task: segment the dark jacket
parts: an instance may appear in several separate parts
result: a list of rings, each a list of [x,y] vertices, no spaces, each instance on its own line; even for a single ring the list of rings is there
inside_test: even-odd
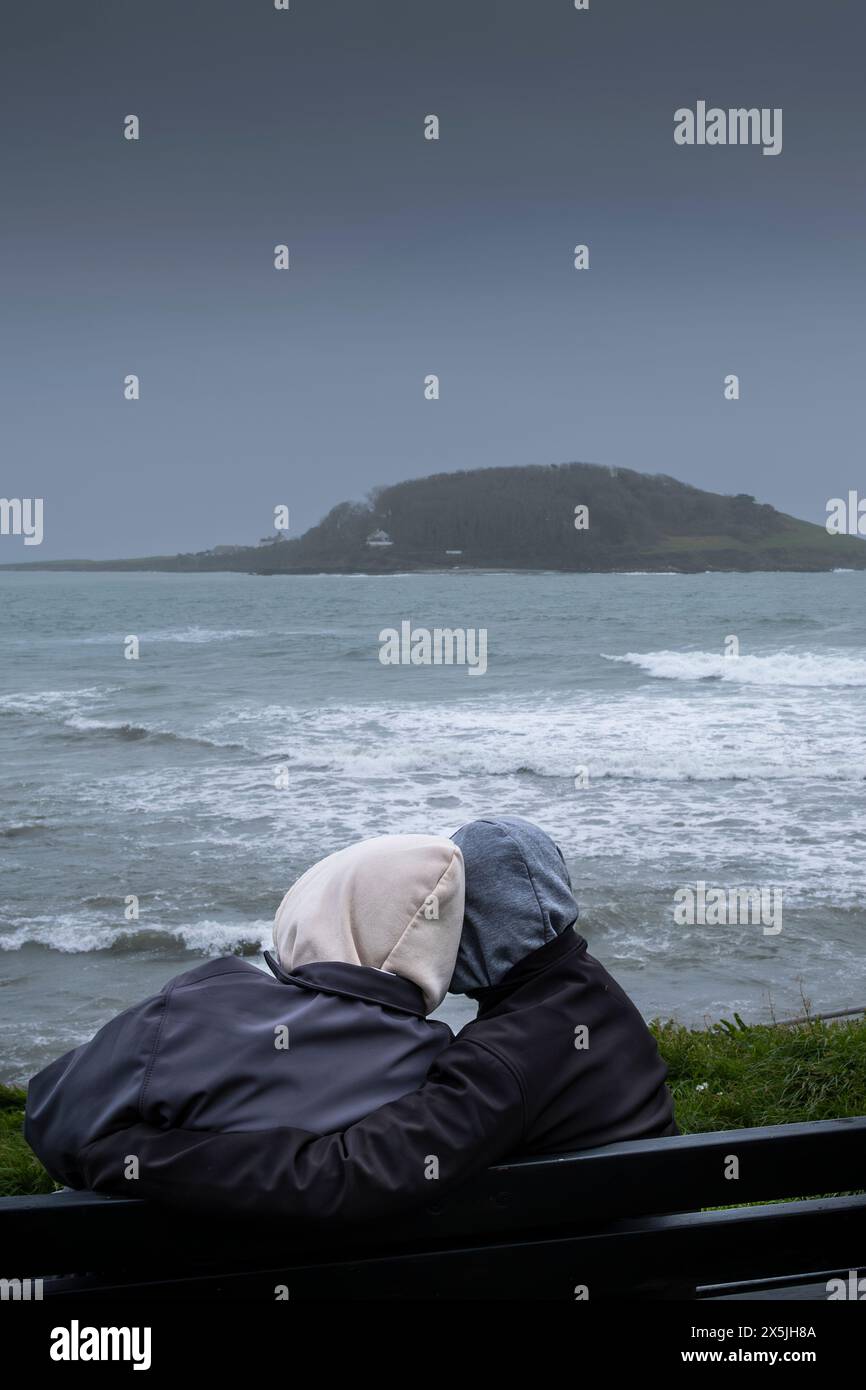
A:
[[[296,1128],[275,1128],[266,1133],[205,1135],[138,1125],[92,1144],[81,1159],[86,1183],[97,1190],[149,1197],[171,1203],[287,1215],[302,1220],[362,1220],[413,1207],[504,1156],[561,1152],[676,1132],[664,1063],[639,1012],[572,928],[566,928],[513,967],[499,985],[479,993],[479,1015],[436,1060],[422,1089],[384,1106],[342,1132],[317,1138]],[[139,1157],[137,1181],[124,1180],[124,1162],[129,1154]]]
[[[161,1129],[256,1131],[286,1123],[319,1133],[342,1129],[372,1110],[420,1086],[434,1058],[453,1038],[446,1024],[426,1019],[422,991],[411,981],[364,966],[334,962],[307,964],[286,975],[268,954],[272,975],[237,957],[209,961],[169,982],[160,993],[129,1009],[105,1025],[93,1039],[50,1064],[29,1082],[24,1136],[54,1178],[72,1187],[85,1185],[79,1161],[82,1149],[101,1135],[141,1121]]]

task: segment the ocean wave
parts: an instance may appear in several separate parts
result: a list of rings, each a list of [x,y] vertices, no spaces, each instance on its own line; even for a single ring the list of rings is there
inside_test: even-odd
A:
[[[714,755],[713,750],[689,753],[661,748],[649,749],[644,756],[634,752],[618,755],[593,749],[579,765],[581,749],[574,749],[571,759],[539,749],[533,758],[516,752],[500,754],[468,751],[460,756],[461,777],[505,778],[522,777],[573,782],[577,765],[586,766],[591,783],[616,782],[732,783],[758,781],[797,781],[858,782],[866,779],[866,756],[861,752],[858,764],[847,766],[805,766],[779,760],[756,761],[747,753]],[[397,781],[413,776],[429,780],[434,773],[448,777],[416,754],[342,753],[326,765],[306,766],[285,758],[290,777],[293,771],[323,776],[336,773],[350,781]]]
[[[113,814],[182,815],[195,825],[197,816],[224,818],[229,833],[257,833],[257,825],[285,826],[298,815],[300,805],[310,826],[339,816],[342,808],[378,799],[382,806],[430,805],[434,799],[461,797],[468,787],[474,797],[486,786],[485,799],[491,804],[507,794],[573,798],[578,769],[585,768],[589,785],[631,798],[636,788],[656,785],[765,783],[807,789],[837,783],[862,783],[866,776],[866,754],[855,718],[851,728],[823,729],[818,737],[792,729],[788,742],[766,737],[756,716],[751,729],[737,737],[723,725],[703,730],[687,719],[675,730],[661,720],[659,730],[631,729],[616,720],[594,735],[550,722],[538,731],[515,728],[473,735],[436,727],[417,740],[403,732],[384,741],[366,734],[363,747],[305,745],[297,740],[281,756],[214,765],[204,781],[192,767],[145,769],[79,790],[79,798],[98,807],[108,797]],[[284,786],[276,787],[277,769],[284,769]]]
[[[39,835],[49,829],[48,823],[26,822],[4,826],[0,826],[0,839],[16,839]]]
[[[138,724],[120,720],[103,720],[74,714],[63,721],[63,726],[77,734],[87,735],[94,734],[132,742],[146,740],[157,742],[185,744],[224,750],[241,750],[244,746],[238,743],[213,739],[197,734],[185,734],[161,727]]]
[[[207,737],[240,736],[257,760],[240,778],[259,801],[273,767],[286,766],[292,784],[331,802],[327,781],[334,778],[341,798],[347,785],[369,782],[399,784],[402,779],[418,788],[448,780],[456,787],[465,777],[563,779],[573,776],[575,766],[588,765],[593,780],[688,782],[773,780],[856,781],[866,776],[866,753],[862,737],[862,711],[852,697],[829,707],[813,689],[790,697],[784,710],[760,686],[746,690],[736,700],[707,703],[663,686],[644,693],[620,691],[601,700],[574,692],[535,700],[420,704],[329,705],[316,710],[275,704],[227,710],[201,727]],[[781,738],[778,722],[781,713],[786,727]]]
[[[227,955],[254,955],[272,946],[272,922],[226,923],[207,919],[175,926],[159,926],[139,924],[99,922],[85,916],[66,914],[51,919],[34,918],[20,925],[13,931],[0,934],[0,950],[10,952],[19,950],[26,946],[37,946],[63,954],[84,954],[96,952],[129,953],[158,950],[182,950],[194,955],[211,958]]]
[[[122,719],[98,718],[92,712],[94,705],[104,704],[121,691],[123,687],[87,687],[68,691],[49,690],[11,694],[0,698],[0,715],[38,717],[56,721],[71,736],[102,736],[128,742],[144,741],[186,744],[230,751],[235,750],[251,751],[235,739],[215,736],[204,730],[183,731],[169,728],[162,724],[150,724]],[[223,720],[227,732],[231,723]]]
[[[136,634],[141,644],[150,643],[169,643],[202,644],[268,635],[263,629],[215,629],[195,626],[140,632]],[[126,633],[98,633],[71,640],[86,645],[115,645],[122,646],[126,637]]]
[[[735,658],[716,652],[663,650],[643,653],[632,652],[621,655],[603,655],[605,660],[636,666],[654,678],[684,681],[716,680],[750,686],[835,687],[866,686],[866,659],[835,651],[823,653],[782,651],[766,655],[742,654]]]
[[[85,687],[69,690],[45,690],[28,692],[12,693],[0,696],[0,714],[19,715],[43,714],[57,716],[66,713],[79,713],[82,703],[91,704],[96,701],[105,699],[118,692],[121,687]]]
[[[186,746],[213,751],[215,768],[205,784],[187,767],[136,769],[134,776],[79,787],[79,797],[114,798],[119,809],[202,811],[215,799],[231,822],[276,816],[276,768],[287,767],[291,787],[331,805],[330,780],[339,801],[351,785],[373,784],[428,793],[432,787],[474,778],[491,779],[491,794],[507,778],[565,782],[585,765],[593,782],[635,782],[861,781],[866,775],[861,712],[854,694],[829,706],[820,695],[821,685],[866,686],[866,661],[833,653],[730,658],[704,652],[650,652],[607,658],[641,668],[658,682],[654,688],[608,691],[603,698],[576,690],[527,698],[407,704],[392,702],[309,706],[228,702],[202,719],[191,715],[188,729],[178,722],[104,716],[82,701],[69,711],[70,691],[39,712],[59,720],[61,735],[69,739]],[[735,700],[706,702],[689,694],[683,682],[738,682],[742,689]],[[7,819],[24,825],[34,819],[22,803]],[[780,686],[792,688],[783,706],[773,689]]]

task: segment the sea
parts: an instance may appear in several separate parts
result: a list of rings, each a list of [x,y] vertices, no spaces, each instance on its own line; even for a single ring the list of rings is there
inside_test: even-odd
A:
[[[580,907],[579,930],[647,1017],[674,1018],[698,1028],[738,1014],[748,1023],[866,1005],[866,574],[561,574],[454,571],[380,576],[3,572],[0,585],[0,1080],[18,1081],[92,1034],[109,1017],[208,956],[238,953],[260,960],[278,903],[292,881],[317,859],[360,838],[391,832],[450,833],[475,815],[523,815],[551,832],[565,855]],[[481,676],[460,665],[386,665],[380,659],[383,631],[402,624],[487,632],[487,670]],[[780,894],[782,930],[769,932],[759,923],[678,920],[676,893],[701,884],[726,889],[755,887]],[[450,996],[440,1012],[456,1029],[474,1014],[472,1002]]]

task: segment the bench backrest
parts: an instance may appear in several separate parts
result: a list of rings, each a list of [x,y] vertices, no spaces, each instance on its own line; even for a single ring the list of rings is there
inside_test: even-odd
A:
[[[481,1277],[479,1296],[502,1296],[501,1288],[531,1281],[535,1289],[591,1271],[597,1286],[667,1287],[677,1277],[692,1283],[764,1277],[807,1263],[810,1272],[841,1268],[846,1260],[866,1267],[866,1195],[838,1196],[866,1186],[866,1117],[615,1144],[578,1154],[517,1160],[493,1167],[456,1192],[439,1198],[431,1181],[431,1200],[423,1211],[354,1228],[302,1230],[282,1222],[159,1209],[140,1201],[73,1192],[0,1200],[1,1277],[65,1276],[55,1290],[146,1283],[150,1289],[218,1285],[270,1290],[280,1273],[311,1296],[377,1296],[407,1296],[407,1286],[432,1297]],[[735,1158],[739,1176],[729,1177]]]

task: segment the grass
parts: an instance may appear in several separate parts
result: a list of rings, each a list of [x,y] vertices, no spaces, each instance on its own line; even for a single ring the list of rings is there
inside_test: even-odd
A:
[[[725,1020],[702,1032],[671,1022],[650,1025],[669,1068],[669,1082],[674,1096],[677,1121],[683,1132],[703,1132],[866,1115],[866,1019],[839,1021],[812,1021],[792,1028],[768,1025],[747,1026],[736,1015],[733,1022]],[[27,1145],[22,1134],[25,1094],[21,1088],[0,1086],[0,1195],[27,1195],[54,1191],[56,1186]]]
[[[722,1021],[706,1031],[693,1031],[672,1022],[651,1025],[661,1052],[668,1065],[677,1121],[683,1132],[703,1132],[866,1115],[866,1019],[835,1021],[812,1021],[795,1027],[766,1025],[746,1026],[736,1015],[734,1022]]]
[[[52,1192],[57,1186],[26,1143],[22,1130],[24,1114],[25,1090],[0,1084],[0,1196],[19,1195],[29,1195]]]

